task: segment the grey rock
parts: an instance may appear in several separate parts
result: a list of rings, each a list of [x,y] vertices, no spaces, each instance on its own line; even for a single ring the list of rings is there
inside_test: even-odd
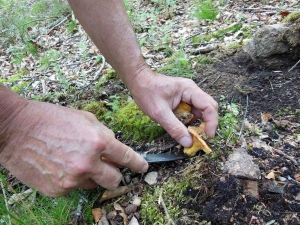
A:
[[[285,66],[292,66],[295,61],[299,60],[300,52],[299,48],[300,42],[300,31],[296,24],[276,24],[272,25],[268,25],[263,27],[256,32],[253,39],[246,44],[243,49],[251,58],[255,62],[259,64],[263,67],[271,69],[279,69]]]
[[[223,170],[223,172],[240,178],[244,178],[248,179],[255,180],[260,178],[260,171],[258,166],[253,162],[253,158],[247,153],[246,149],[242,148],[241,148],[234,150],[234,152],[230,155],[229,155],[228,159],[225,164]]]
[[[145,177],[145,182],[149,184],[149,185],[153,185],[157,183],[158,172],[149,172]]]

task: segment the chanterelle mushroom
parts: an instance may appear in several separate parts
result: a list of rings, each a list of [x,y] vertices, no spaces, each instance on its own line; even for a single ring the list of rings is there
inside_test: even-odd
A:
[[[205,151],[208,154],[212,152],[211,148],[210,148],[202,138],[205,134],[204,130],[205,128],[205,123],[203,123],[198,127],[194,126],[190,126],[189,125],[188,130],[192,136],[193,140],[193,145],[189,148],[184,148],[184,153],[188,155],[189,156],[195,156],[198,151],[201,150]]]
[[[173,112],[178,119],[184,124],[186,124],[190,122],[193,118],[194,116],[191,112],[191,107],[187,104],[185,102],[181,101],[177,107],[173,110]]]

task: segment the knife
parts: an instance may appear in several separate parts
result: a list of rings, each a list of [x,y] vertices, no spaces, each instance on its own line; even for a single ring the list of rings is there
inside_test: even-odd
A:
[[[139,154],[144,158],[147,162],[152,163],[166,162],[179,160],[184,159],[190,158],[187,155],[183,154],[165,153],[152,154],[148,154],[145,152],[136,152]]]
[[[173,161],[190,158],[186,155],[182,153],[181,154],[167,153],[149,154],[148,154],[145,152],[136,152],[140,155],[148,162],[151,163],[156,163]],[[115,163],[108,159],[104,157],[102,157],[102,161],[110,163],[116,166],[117,167],[122,168],[122,166],[116,163]]]

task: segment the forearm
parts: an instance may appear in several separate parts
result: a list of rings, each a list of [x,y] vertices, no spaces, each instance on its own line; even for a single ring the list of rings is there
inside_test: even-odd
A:
[[[147,67],[143,59],[138,43],[126,12],[124,4],[122,0],[90,0],[86,1],[80,0],[69,0],[69,3],[79,21],[89,36],[110,64],[117,72],[123,81],[129,89],[138,74]]]

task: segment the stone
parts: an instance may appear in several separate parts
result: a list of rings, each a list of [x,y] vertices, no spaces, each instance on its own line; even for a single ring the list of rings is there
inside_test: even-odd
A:
[[[263,67],[271,69],[280,69],[285,66],[293,66],[295,62],[299,59],[300,55],[300,30],[297,24],[274,24],[272,25],[268,25],[263,27],[256,32],[252,40],[251,40],[244,46],[243,51],[249,55],[253,61],[257,63]]]
[[[260,199],[258,186],[258,182],[257,181],[249,180],[244,180],[243,185],[244,189],[243,191],[245,195],[248,195],[253,197],[257,199],[258,200]]]
[[[224,166],[223,171],[223,172],[237,177],[246,179],[255,180],[259,179],[261,175],[260,172],[259,167],[253,162],[253,158],[247,153],[246,149],[242,148],[241,148],[234,150],[234,151],[231,155],[230,154]]]
[[[157,181],[158,173],[156,172],[149,172],[145,177],[145,182],[149,184],[149,185],[153,185],[157,183]]]

